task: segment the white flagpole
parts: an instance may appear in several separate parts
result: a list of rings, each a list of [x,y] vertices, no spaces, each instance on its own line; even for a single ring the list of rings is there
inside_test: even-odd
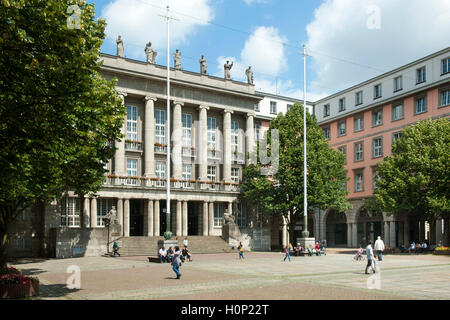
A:
[[[167,137],[166,143],[167,147],[167,151],[166,174],[166,185],[167,189],[166,194],[166,233],[170,232],[171,228],[170,224],[171,220],[170,218],[171,213],[170,200],[170,178],[171,174],[170,165],[170,154],[171,150],[170,143],[171,142],[170,138],[171,134],[170,127],[170,27],[169,6],[167,6],[167,17],[166,15],[167,23],[167,117],[166,119]]]
[[[307,225],[307,170],[306,139],[306,47],[307,46],[303,45],[303,51],[304,73],[304,106],[303,104],[304,110],[303,125],[304,159],[304,230],[306,237],[310,236],[309,235]]]

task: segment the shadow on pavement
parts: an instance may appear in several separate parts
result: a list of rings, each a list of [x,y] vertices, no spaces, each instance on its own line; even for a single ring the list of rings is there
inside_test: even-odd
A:
[[[77,289],[68,289],[66,285],[64,284],[43,284],[41,283],[39,287],[39,291],[40,293],[39,297],[42,298],[57,298],[64,297],[70,294],[76,293],[77,292],[81,290]]]

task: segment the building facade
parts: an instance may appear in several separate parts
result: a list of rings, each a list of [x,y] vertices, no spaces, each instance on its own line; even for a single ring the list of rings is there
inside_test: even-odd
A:
[[[316,213],[316,218],[322,225],[316,229],[320,239],[328,239],[329,245],[339,245],[355,247],[370,240],[374,241],[378,235],[382,236],[387,246],[396,247],[402,244],[408,246],[411,241],[422,241],[426,238],[432,245],[440,242],[443,233],[448,234],[448,221],[423,221],[418,218],[404,215],[389,216],[385,214],[376,217],[364,208],[364,200],[373,195],[373,191],[376,187],[376,173],[377,163],[385,157],[392,155],[392,143],[401,136],[402,129],[423,119],[444,117],[448,118],[450,114],[450,47],[428,56],[315,102],[315,114],[330,146],[346,154],[345,168],[350,179],[347,184],[348,196],[352,209],[343,213],[331,211]]]

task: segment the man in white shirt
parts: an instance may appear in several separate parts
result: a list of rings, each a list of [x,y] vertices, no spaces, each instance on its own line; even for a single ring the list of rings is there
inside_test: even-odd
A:
[[[378,238],[375,242],[374,246],[374,250],[378,251],[377,252],[379,262],[380,261],[382,261],[382,253],[385,248],[384,242],[383,241],[379,235]]]
[[[162,263],[165,259],[167,262],[167,252],[164,246],[161,249],[160,247],[159,253],[160,263]]]
[[[184,247],[186,247],[187,249],[188,245],[188,240],[186,237],[183,242]]]

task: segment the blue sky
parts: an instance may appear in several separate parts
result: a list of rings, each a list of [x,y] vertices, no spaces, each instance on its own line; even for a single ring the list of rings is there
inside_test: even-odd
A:
[[[303,62],[300,53],[302,44],[306,44],[309,53],[307,74],[308,100],[315,100],[449,46],[449,38],[443,35],[450,31],[450,1],[446,0],[222,0],[94,0],[97,16],[108,20],[107,35],[101,52],[116,54],[115,38],[120,34],[124,40],[126,57],[145,61],[144,47],[149,40],[158,52],[156,64],[166,65],[166,33],[165,22],[158,15],[164,13],[165,6],[169,5],[175,18],[180,19],[171,23],[171,56],[177,47],[182,52],[182,69],[199,72],[199,58],[203,53],[207,61],[209,74],[223,76],[223,64],[227,58],[235,62],[230,74],[234,80],[245,81],[244,69],[251,65],[254,72],[256,90],[303,98]]]

